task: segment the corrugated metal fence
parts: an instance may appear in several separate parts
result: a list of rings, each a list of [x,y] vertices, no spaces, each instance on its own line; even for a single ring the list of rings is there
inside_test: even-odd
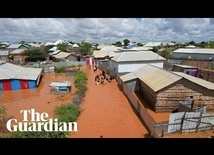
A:
[[[178,133],[189,132],[195,132],[209,130],[213,130],[214,128],[214,114],[202,114],[202,112],[177,112],[179,113],[174,113],[170,114],[170,115],[167,134],[168,133],[175,133],[180,132]]]

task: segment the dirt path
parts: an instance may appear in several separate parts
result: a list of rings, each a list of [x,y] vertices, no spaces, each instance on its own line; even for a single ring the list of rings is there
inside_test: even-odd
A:
[[[80,105],[84,110],[78,118],[77,122],[78,124],[78,133],[72,133],[70,137],[79,138],[99,138],[102,134],[104,138],[142,138],[148,132],[138,118],[134,112],[125,96],[123,94],[118,88],[116,80],[112,80],[111,82],[105,81],[104,85],[95,85],[94,77],[102,72],[100,70],[94,71],[86,66],[81,69],[83,71],[87,74],[88,78],[88,89],[86,93],[85,101]]]

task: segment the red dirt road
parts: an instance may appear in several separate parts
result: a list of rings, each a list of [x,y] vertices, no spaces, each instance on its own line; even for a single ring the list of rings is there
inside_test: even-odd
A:
[[[95,85],[94,77],[102,72],[100,70],[94,71],[86,66],[80,69],[87,74],[88,78],[88,89],[86,93],[85,100],[81,105],[83,111],[79,117],[77,121],[78,125],[78,132],[72,134],[69,136],[76,138],[98,138],[102,135],[105,138],[144,138],[144,135],[148,133],[148,132],[143,125],[131,107],[127,99],[119,89],[117,85],[117,80],[112,80],[111,82],[105,81],[104,85]]]

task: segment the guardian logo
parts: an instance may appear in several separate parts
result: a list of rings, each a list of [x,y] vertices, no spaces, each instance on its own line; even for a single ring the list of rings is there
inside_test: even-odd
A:
[[[44,130],[49,132],[58,131],[64,132],[62,131],[68,132],[72,131],[76,132],[78,131],[78,127],[76,122],[58,122],[58,120],[57,118],[53,119],[48,119],[48,113],[42,112],[44,113],[41,113],[35,112],[35,109],[30,109],[32,110],[20,110],[20,113],[23,114],[23,120],[22,122],[18,122],[17,119],[12,119],[8,120],[6,126],[8,130],[12,132],[19,131],[23,132],[26,131],[40,131]],[[28,117],[29,116],[31,117]]]

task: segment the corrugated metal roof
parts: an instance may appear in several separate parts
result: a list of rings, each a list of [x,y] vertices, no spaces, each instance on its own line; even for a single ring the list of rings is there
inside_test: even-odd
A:
[[[65,52],[61,52],[55,55],[52,56],[59,59],[61,58],[65,58],[69,56],[70,55],[72,54],[70,53]]]
[[[6,56],[10,53],[8,51],[2,50],[0,52],[1,57],[2,56]]]
[[[12,44],[7,47],[8,48],[10,49],[11,48],[18,48],[23,44]]]
[[[49,55],[55,55],[59,53],[60,52],[62,51],[60,50],[56,50],[53,52],[49,53]]]
[[[96,50],[94,51],[93,52],[93,56],[96,58],[105,58],[103,57],[107,56],[107,52],[106,51]]]
[[[174,74],[171,72],[165,70],[161,68],[151,65],[146,65],[133,72],[133,74],[146,84],[154,91],[156,92],[177,81],[181,79],[182,79],[182,77],[178,75]]]
[[[58,47],[56,46],[53,47],[49,49],[49,51],[53,51],[57,50]]]
[[[0,80],[9,79],[17,79],[32,80],[36,80],[38,76],[42,71],[42,69],[40,68],[29,68],[16,65],[9,63],[5,63],[0,65]]]
[[[9,79],[11,78],[0,71],[0,80]]]
[[[155,53],[152,51],[136,51],[132,52],[124,52],[120,53],[112,58],[112,60],[117,61],[115,62],[120,62],[135,61],[142,61],[157,60],[166,60],[166,59],[156,53]]]
[[[14,77],[14,78],[18,79],[29,80],[36,80],[42,71],[42,69],[40,68],[25,68],[25,69]]]
[[[142,51],[151,50],[153,48],[149,46],[142,46],[137,48],[139,49],[137,50]]]
[[[199,67],[185,65],[174,64],[174,66],[176,66],[184,68],[192,68],[190,69],[194,68],[194,69]]]
[[[138,78],[132,73],[128,73],[124,75],[121,75],[120,77],[123,82],[124,82],[134,79]]]
[[[182,72],[173,72],[176,74],[181,76],[190,81],[199,85],[208,89],[214,90],[214,83],[207,81],[203,79],[192,76],[189,75]]]
[[[77,44],[73,44],[73,46],[72,44],[73,48],[78,48],[80,46]]]
[[[8,77],[7,79],[11,79],[13,78],[18,74],[24,70],[25,68],[20,66],[9,63],[4,63],[6,64],[1,64],[0,67],[0,72]],[[0,79],[2,79],[1,76]]]
[[[190,53],[190,54],[195,53],[198,54],[196,53],[201,54],[214,54],[214,49],[199,48],[191,48],[193,49],[189,48],[182,48],[178,49],[172,52],[175,53]]]
[[[106,56],[113,57],[117,55],[119,53],[117,53],[113,51],[106,51],[100,50],[96,50],[93,52],[93,56],[96,58],[105,58]]]
[[[30,46],[39,48],[40,46],[41,48],[42,44],[36,43],[28,43]]]
[[[53,81],[52,83],[51,81],[50,87],[54,87],[65,86],[71,86],[71,82],[69,81]]]
[[[26,50],[27,49],[17,49],[10,52],[12,54],[20,54]]]
[[[148,64],[135,71],[131,73],[126,74],[119,77],[125,82],[136,78],[138,78],[151,88],[154,92],[156,92],[170,85],[183,78],[188,80],[205,88],[212,90],[214,90],[214,83],[208,81],[195,77],[191,76],[181,72],[175,72],[167,71],[161,68],[151,65]]]
[[[145,46],[151,46],[149,47],[160,46],[161,44],[161,42],[149,42],[144,45]]]

